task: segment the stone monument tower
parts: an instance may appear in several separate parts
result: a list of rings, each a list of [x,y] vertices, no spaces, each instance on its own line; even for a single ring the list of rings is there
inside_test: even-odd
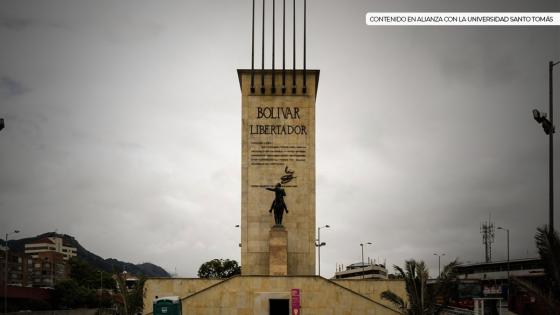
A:
[[[320,71],[306,69],[306,37],[305,26],[306,6],[303,7],[303,69],[296,69],[296,17],[295,0],[293,11],[291,69],[286,69],[286,0],[282,4],[282,31],[276,32],[276,3],[272,2],[271,50],[270,68],[265,69],[265,0],[262,6],[262,34],[261,69],[254,69],[255,44],[255,7],[253,3],[252,69],[238,70],[242,99],[242,173],[241,262],[243,275],[315,275],[315,101]],[[281,51],[282,65],[276,69],[275,50]],[[282,39],[280,45],[276,46],[276,33],[281,33]]]
[[[306,66],[306,1],[262,0],[262,37],[260,69],[255,69],[255,0],[253,0],[253,31],[251,68],[238,70],[242,99],[242,152],[241,275],[223,279],[150,278],[145,283],[144,315],[152,315],[153,300],[166,296],[181,296],[182,314],[193,315],[216,313],[233,314],[268,314],[299,315],[303,311],[307,314],[400,314],[400,311],[383,304],[378,293],[389,287],[405,301],[407,296],[403,280],[396,285],[367,279],[363,281],[330,280],[315,275],[315,128],[315,103],[319,78],[319,70],[308,70]],[[291,39],[290,70],[286,66],[286,4],[290,5]],[[267,59],[269,68],[265,68],[265,44],[272,44],[266,51],[271,53]],[[276,67],[275,51],[281,52],[280,67]],[[282,39],[277,48],[275,37],[278,33]],[[296,51],[302,51],[303,58],[296,60]],[[265,23],[271,39],[265,40]],[[303,34],[296,37],[296,25]],[[276,24],[282,27],[276,33]],[[266,25],[265,17],[270,17]]]

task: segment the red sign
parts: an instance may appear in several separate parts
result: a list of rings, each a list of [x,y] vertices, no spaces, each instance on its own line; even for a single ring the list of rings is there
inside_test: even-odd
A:
[[[299,315],[300,313],[300,289],[291,289],[292,310],[292,314],[295,315]]]

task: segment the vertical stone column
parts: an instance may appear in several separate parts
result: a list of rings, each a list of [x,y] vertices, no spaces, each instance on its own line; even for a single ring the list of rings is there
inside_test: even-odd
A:
[[[269,238],[269,275],[274,276],[286,276],[288,273],[288,235],[286,229],[281,225],[275,225],[270,229]]]
[[[275,188],[279,182],[285,192],[284,201],[289,211],[283,218],[282,224],[289,233],[287,253],[288,267],[288,275],[315,275],[316,249],[314,242],[316,230],[315,221],[315,102],[320,70],[306,70],[307,90],[303,92],[304,71],[296,70],[295,75],[296,82],[292,82],[294,75],[291,69],[286,71],[286,85],[288,89],[285,93],[281,93],[282,71],[265,71],[265,93],[261,92],[259,83],[254,93],[251,92],[251,70],[238,70],[242,96],[242,130],[241,231],[241,262],[243,275],[269,275],[269,247],[271,226],[275,223],[273,215],[269,211],[275,198],[275,193],[266,188]],[[272,93],[272,79],[275,75],[276,92]],[[258,70],[255,74],[260,78],[262,71]],[[293,85],[297,86],[294,94],[291,89]]]

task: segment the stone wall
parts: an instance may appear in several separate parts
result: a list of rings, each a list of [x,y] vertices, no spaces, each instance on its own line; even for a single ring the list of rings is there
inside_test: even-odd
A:
[[[146,280],[144,287],[144,307],[143,314],[147,314],[153,312],[153,301],[156,296],[160,297],[171,296],[178,296],[182,298],[186,297],[206,288],[223,281],[219,279],[182,278],[150,278]]]
[[[310,315],[366,314],[370,315],[387,314],[400,314],[393,306],[379,301],[377,293],[389,288],[404,298],[400,293],[404,292],[404,281],[367,281],[356,280],[332,281],[316,276],[289,276],[285,277],[267,276],[237,276],[220,282],[218,281],[204,289],[194,294],[172,294],[187,297],[182,299],[183,315],[231,314],[236,315],[269,315],[268,302],[272,298],[290,299],[290,291],[295,288],[300,289],[301,310],[303,314]],[[151,294],[155,294],[156,282],[151,285]],[[186,289],[195,286],[187,283],[180,285]],[[165,287],[171,284],[158,283],[157,287]],[[203,282],[206,286],[212,283],[203,281],[197,284],[202,287]],[[187,282],[191,281],[195,282],[199,279],[182,279]],[[343,284],[355,289],[356,291],[347,288]],[[145,314],[151,312],[151,304],[148,310]],[[363,291],[363,295],[357,292],[359,290]],[[168,281],[174,282],[174,278]]]
[[[351,290],[361,294],[371,299],[387,306],[394,307],[392,303],[386,300],[382,300],[380,297],[381,292],[389,290],[396,294],[402,298],[406,301],[408,300],[404,281],[400,280],[362,280],[358,279],[350,280],[344,280],[341,279],[332,281]]]

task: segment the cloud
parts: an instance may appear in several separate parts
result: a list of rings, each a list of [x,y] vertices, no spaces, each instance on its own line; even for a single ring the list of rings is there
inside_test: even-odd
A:
[[[21,31],[33,25],[33,21],[30,19],[21,18],[9,17],[0,17],[0,28],[3,28],[9,30],[17,31]]]
[[[235,69],[250,65],[250,5],[223,1],[209,3],[134,1],[51,1],[35,6],[18,3],[13,16],[0,18],[0,69],[0,108],[10,127],[0,132],[0,194],[1,210],[0,230],[19,228],[30,236],[57,228],[75,236],[85,247],[101,255],[137,262],[150,261],[172,270],[177,265],[182,275],[195,275],[199,265],[210,258],[238,258],[240,208],[241,112],[239,89]],[[337,261],[346,265],[360,260],[360,242],[372,241],[364,255],[388,260],[389,265],[400,264],[407,258],[423,259],[437,269],[434,251],[472,261],[484,258],[478,225],[491,213],[496,222],[511,229],[512,257],[520,257],[533,248],[534,227],[546,221],[546,139],[530,116],[531,104],[546,104],[546,64],[552,55],[560,55],[557,31],[539,29],[383,28],[365,27],[363,20],[367,0],[343,9],[340,1],[330,0],[310,10],[308,60],[322,70],[317,101],[317,224],[333,226],[321,235],[329,245],[322,249],[323,275],[330,276]],[[496,235],[496,257],[504,257],[504,236]],[[386,10],[408,8],[389,0],[381,5]],[[432,9],[445,2],[429,1]],[[59,31],[56,26],[63,25],[70,31]],[[427,8],[425,0],[415,6]]]
[[[32,29],[54,28],[57,29],[65,29],[68,27],[60,23],[46,20],[42,18],[28,17],[16,17],[0,16],[0,29],[4,29],[9,31],[20,32],[26,31]]]
[[[14,79],[7,76],[4,76],[0,78],[0,95],[9,97],[14,96],[18,96],[28,92],[28,89],[20,82]]]

